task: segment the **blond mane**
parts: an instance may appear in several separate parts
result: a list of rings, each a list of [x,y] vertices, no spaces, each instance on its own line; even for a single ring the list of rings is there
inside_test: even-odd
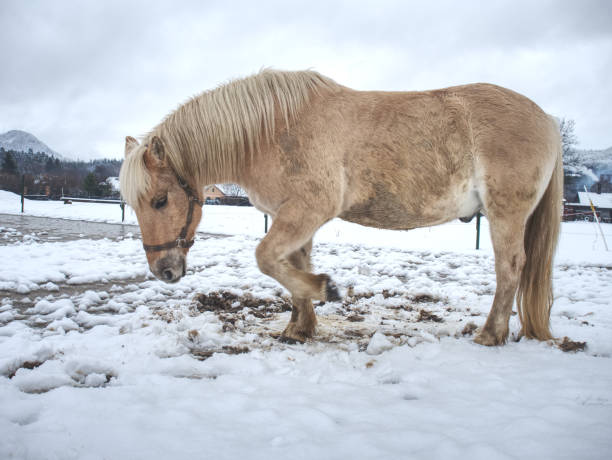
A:
[[[142,144],[127,156],[121,169],[120,180],[123,197],[132,207],[136,207],[141,197],[148,192],[150,179],[143,160],[147,139],[155,135],[162,139],[169,164],[177,174],[192,184],[204,185],[213,179],[219,183],[225,178],[234,177],[243,165],[247,154],[253,156],[258,152],[262,143],[270,140],[275,134],[275,118],[280,115],[288,126],[314,94],[327,90],[339,89],[340,85],[314,71],[287,72],[265,69],[257,74],[241,79],[234,80],[217,88],[195,96],[171,113],[145,137]]]

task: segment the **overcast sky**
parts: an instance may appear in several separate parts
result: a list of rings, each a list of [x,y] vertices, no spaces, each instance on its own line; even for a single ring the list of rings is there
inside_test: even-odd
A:
[[[0,133],[14,129],[28,130],[59,153],[83,159],[122,156],[125,135],[143,135],[186,98],[232,78],[249,75],[264,67],[294,70],[312,68],[354,89],[421,90],[479,81],[492,82],[526,94],[550,114],[574,119],[581,148],[606,148],[612,146],[612,1],[494,1],[310,1],[306,2],[232,1],[66,1],[0,0]]]

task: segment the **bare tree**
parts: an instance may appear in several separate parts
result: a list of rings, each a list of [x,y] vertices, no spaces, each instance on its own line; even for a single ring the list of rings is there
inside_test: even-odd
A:
[[[235,197],[246,197],[247,195],[246,193],[239,185],[235,184],[223,184],[222,187],[223,192],[228,196]]]

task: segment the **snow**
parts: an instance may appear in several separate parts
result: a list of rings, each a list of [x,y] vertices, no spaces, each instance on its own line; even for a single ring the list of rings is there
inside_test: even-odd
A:
[[[408,232],[385,232],[336,221],[329,222],[317,237],[312,261],[317,272],[330,274],[347,300],[317,305],[318,326],[316,340],[302,345],[283,344],[276,339],[289,319],[287,292],[257,269],[253,252],[263,233],[263,216],[253,208],[207,206],[199,231],[226,236],[212,238],[201,232],[189,254],[187,276],[170,286],[152,278],[139,239],[128,234],[113,239],[90,235],[63,241],[44,240],[0,221],[0,458],[34,459],[297,458],[344,458],[605,459],[612,448],[612,259],[592,223],[564,223],[554,274],[555,300],[551,320],[554,335],[586,343],[585,351],[565,353],[552,344],[526,340],[514,341],[519,325],[516,315],[511,318],[511,340],[503,347],[486,348],[473,343],[473,328],[484,323],[494,295],[495,279],[487,221],[483,219],[482,250],[474,251],[475,225],[455,223]],[[122,218],[118,206],[26,201],[27,214],[116,223]],[[0,213],[19,214],[19,196],[0,192]],[[609,244],[612,240],[612,225],[603,225]],[[225,307],[212,301],[227,298]],[[128,222],[136,222],[132,213],[127,211]]]
[[[603,208],[612,209],[612,193],[604,193],[598,194],[596,193],[578,192],[579,204],[589,206],[591,201],[596,208]]]
[[[113,176],[106,178],[106,181],[111,187],[114,192],[120,192],[120,186],[119,177]]]

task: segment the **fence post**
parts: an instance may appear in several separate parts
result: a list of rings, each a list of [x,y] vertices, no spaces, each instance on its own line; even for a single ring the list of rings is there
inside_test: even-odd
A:
[[[480,230],[481,212],[477,213],[476,222],[476,250],[479,250]]]
[[[122,223],[124,222],[125,214],[125,203],[122,199],[120,205],[122,212]]]
[[[269,232],[268,231],[268,215],[266,214],[264,214],[265,229],[265,233]]]
[[[21,198],[21,213],[24,213],[24,203],[25,185],[25,174],[22,174]]]

